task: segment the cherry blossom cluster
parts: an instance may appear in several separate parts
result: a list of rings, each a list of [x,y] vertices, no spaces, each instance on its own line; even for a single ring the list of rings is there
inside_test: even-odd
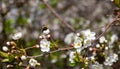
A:
[[[67,58],[67,55],[69,56],[70,65],[73,66],[74,66],[80,63],[82,64],[81,67],[81,69],[84,69],[89,68],[94,69],[98,68],[99,69],[103,69],[105,65],[106,66],[111,66],[120,59],[118,57],[119,51],[115,52],[114,49],[114,48],[118,47],[120,51],[120,46],[115,46],[118,45],[119,45],[118,38],[119,37],[115,34],[111,35],[112,36],[108,39],[107,40],[105,36],[100,37],[96,42],[94,42],[96,38],[96,33],[91,31],[90,29],[86,29],[88,30],[84,30],[78,33],[77,34],[72,32],[72,33],[67,34],[64,40],[64,42],[68,45],[72,47],[70,51],[69,49],[67,54],[61,54],[61,58]],[[40,48],[40,50],[43,54],[52,52],[57,52],[61,50],[65,50],[68,48],[64,49],[64,48],[59,49],[59,48],[54,51],[55,50],[51,50],[50,52],[51,44],[52,44],[50,38],[50,31],[47,27],[43,28],[42,33],[39,37],[40,39],[40,44],[37,44],[31,47],[25,48],[26,49],[20,48],[18,47],[17,42],[21,37],[22,39],[23,34],[21,32],[15,33],[12,37],[13,40],[12,41],[8,41],[5,43],[7,44],[2,47],[3,52],[1,51],[0,53],[4,58],[2,62],[8,62],[10,63],[6,66],[9,68],[9,67],[13,67],[16,63],[20,66],[25,66],[23,65],[27,63],[24,61],[27,61],[28,65],[27,64],[26,69],[30,69],[30,67],[35,67],[41,64],[36,60],[36,57],[42,57],[42,55],[41,54],[37,56],[29,56],[26,54],[26,50],[28,49],[35,48]],[[57,62],[57,58],[55,58],[51,60],[51,63],[53,63]],[[101,58],[102,60],[102,61],[100,60]],[[8,57],[10,56],[11,58]],[[14,60],[15,62],[12,61]]]
[[[105,68],[102,66],[109,66],[113,65],[113,63],[117,62],[118,58],[118,54],[113,51],[115,50],[113,50],[115,42],[117,42],[118,38],[118,36],[114,34],[112,35],[111,36],[110,40],[107,40],[104,36],[100,37],[98,41],[94,42],[96,38],[96,36],[95,32],[91,32],[88,28],[88,30],[84,30],[79,33],[75,34],[76,33],[71,33],[67,34],[64,40],[65,43],[73,46],[74,49],[69,51],[69,60],[71,65],[74,65],[72,66],[79,64],[77,63],[81,63],[83,64],[83,68],[87,68],[87,67],[94,69],[99,68],[97,69],[101,69]],[[104,60],[102,61],[98,60],[100,59]],[[118,44],[119,46],[119,43]],[[90,67],[89,66],[90,64]]]
[[[34,57],[29,58],[26,53],[25,49],[19,48],[18,46],[20,45],[17,45],[17,40],[18,42],[21,37],[22,39],[23,34],[20,32],[16,32],[18,33],[13,34],[12,39],[14,40],[8,41],[7,41],[5,46],[2,47],[3,52],[1,51],[0,50],[0,55],[3,55],[1,56],[5,58],[1,61],[3,62],[7,62],[9,64],[6,66],[7,68],[14,67],[15,64],[18,64],[20,66],[25,66],[26,68],[27,69],[29,69],[31,67],[35,67],[36,65],[40,65],[39,61],[38,63],[37,60],[34,59]],[[34,48],[39,48],[39,45],[35,45],[35,46],[32,47]],[[26,67],[25,65],[26,63],[26,61],[28,61],[28,65]]]

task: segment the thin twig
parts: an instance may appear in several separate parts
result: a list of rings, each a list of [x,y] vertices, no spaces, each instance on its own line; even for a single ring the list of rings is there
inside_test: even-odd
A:
[[[73,49],[75,47],[69,47],[67,48],[60,48],[57,50],[51,51],[50,54],[60,51],[63,51]]]
[[[35,47],[28,47],[26,48],[24,49],[26,50],[31,49]]]
[[[100,37],[104,35],[110,27],[116,23],[115,21],[117,21],[120,15],[120,12],[118,12],[118,15],[114,18],[112,22],[107,25],[105,29],[94,41],[97,41]]]
[[[43,2],[54,15],[59,19],[62,23],[63,24],[67,27],[72,31],[74,32],[73,26],[72,28],[68,23],[67,25],[67,23],[55,10],[48,4],[46,0],[42,0]]]
[[[35,58],[43,56],[45,54],[39,54],[41,55],[33,56],[27,56],[27,58]]]
[[[46,54],[47,55],[52,54],[56,52],[62,51],[69,50],[73,49],[75,47],[68,47],[66,48],[60,48],[56,50],[52,51],[48,53],[41,54],[36,56],[27,56],[27,58],[35,58],[40,57]]]

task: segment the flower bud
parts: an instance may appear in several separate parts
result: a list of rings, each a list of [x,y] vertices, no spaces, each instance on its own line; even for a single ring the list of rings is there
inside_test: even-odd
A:
[[[8,47],[4,46],[3,45],[2,50],[6,52],[7,50],[8,52]]]

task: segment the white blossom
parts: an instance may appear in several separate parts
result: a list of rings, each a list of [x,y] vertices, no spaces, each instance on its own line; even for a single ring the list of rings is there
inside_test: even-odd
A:
[[[82,49],[83,51],[84,48],[82,46],[81,48],[77,48],[76,51],[78,53],[80,53]]]
[[[112,43],[117,40],[118,40],[118,36],[114,34],[111,36],[111,43]]]
[[[96,37],[94,36],[96,35],[95,32],[91,32],[90,29],[86,29],[88,30],[85,30],[81,32],[84,38],[83,44],[85,45],[82,45],[86,48],[91,45],[91,41],[94,40],[95,40]]]
[[[118,55],[116,54],[111,54],[111,55],[106,57],[104,64],[105,65],[111,66],[113,63],[114,61],[115,63],[118,59]]]
[[[24,55],[22,55],[21,58],[21,60],[26,60],[28,58]]]
[[[90,47],[89,50],[90,51],[92,51],[94,49]]]
[[[114,58],[110,61],[115,62],[118,60],[118,55],[117,54],[113,54],[112,58],[113,57]]]
[[[113,2],[115,0],[109,0]]]
[[[81,48],[82,44],[82,39],[80,37],[76,37],[74,43],[74,48],[77,48],[75,49],[80,48]]]
[[[107,41],[104,36],[103,36],[99,38],[99,42],[102,43],[107,42]]]
[[[93,40],[95,40],[96,37],[94,36],[96,35],[95,32],[91,32],[90,29],[88,29],[83,31],[82,32],[82,33],[84,37],[84,39]]]
[[[93,60],[96,58],[93,56],[91,56],[90,59]]]
[[[17,40],[21,38],[22,37],[22,33],[20,32],[16,33],[12,36],[12,39]]]
[[[77,36],[80,36],[80,33],[76,33]]]
[[[35,67],[36,65],[40,65],[40,63],[36,62],[38,61],[32,58],[29,60],[29,62],[30,66]]]
[[[65,54],[61,54],[60,58],[61,57],[62,58],[66,58],[68,56]]]
[[[53,58],[51,61],[51,63],[56,63],[57,62],[57,58]]]
[[[74,63],[75,53],[76,52],[70,51],[69,55],[69,59],[70,63]]]
[[[75,33],[71,33],[67,34],[64,40],[64,41],[66,44],[70,44],[74,41]]]
[[[96,47],[99,48],[100,46],[100,44],[96,44]]]
[[[104,69],[102,64],[99,64],[97,61],[96,63],[91,65],[90,68],[91,69]]]
[[[6,42],[7,45],[11,45],[10,44],[9,40],[8,42]]]
[[[105,47],[105,50],[108,50],[108,47]]]
[[[41,47],[39,45],[35,45],[36,49],[37,48]]]
[[[108,47],[112,49],[113,47],[113,46],[110,41],[108,44]]]
[[[85,39],[84,42],[84,47],[86,48],[91,45],[91,40]]]
[[[84,47],[82,47],[82,40],[83,42],[82,38],[81,38],[77,36],[73,39],[75,39],[73,45],[74,43],[74,47],[79,54],[83,48],[84,50]]]
[[[7,46],[4,46],[3,45],[2,50],[6,52],[7,51],[9,50]]]
[[[8,51],[8,47],[7,46],[3,46],[2,49],[4,51]]]
[[[40,42],[40,47],[42,52],[49,52],[50,50],[50,41],[49,41],[46,39],[42,39]]]

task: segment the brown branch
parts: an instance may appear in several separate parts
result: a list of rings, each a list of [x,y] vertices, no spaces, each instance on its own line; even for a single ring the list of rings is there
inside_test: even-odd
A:
[[[68,47],[66,48],[60,48],[56,50],[52,51],[48,53],[41,54],[36,56],[27,56],[27,58],[35,58],[40,57],[44,55],[48,55],[52,54],[56,52],[62,51],[69,50],[73,49],[75,47]]]
[[[67,23],[55,10],[48,4],[46,0],[42,0],[40,1],[44,1],[43,2],[52,13],[61,21],[63,25],[64,25],[72,31],[74,32],[74,29],[68,24]]]
[[[117,16],[116,14],[116,16],[111,23],[108,24],[105,29],[94,41],[96,41],[107,32],[108,29],[115,24],[118,19],[120,15],[120,13],[119,11]]]
[[[67,48],[60,48],[57,50],[51,51],[50,54],[60,51],[70,50],[74,48],[75,47],[69,47]]]

